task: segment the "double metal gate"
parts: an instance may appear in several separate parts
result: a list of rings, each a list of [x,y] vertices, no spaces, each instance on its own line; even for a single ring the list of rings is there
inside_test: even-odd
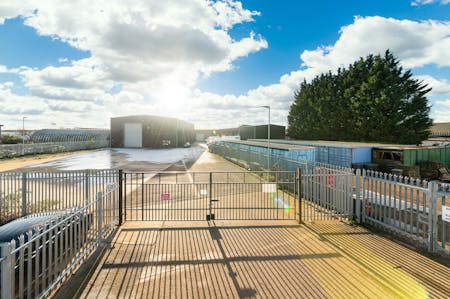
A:
[[[121,206],[124,220],[160,221],[173,220],[181,221],[188,220],[288,220],[310,221],[333,219],[339,219],[343,217],[350,217],[353,212],[352,181],[352,174],[329,170],[323,171],[315,167],[314,171],[301,171],[253,172],[168,172],[146,173],[122,173],[123,196]]]
[[[296,219],[299,186],[297,172],[272,172],[268,174],[264,172],[159,172],[157,173],[123,173],[123,216],[125,220],[161,221],[166,220],[282,220]]]

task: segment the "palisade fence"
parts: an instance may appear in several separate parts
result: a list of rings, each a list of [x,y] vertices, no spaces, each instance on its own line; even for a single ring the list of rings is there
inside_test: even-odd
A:
[[[45,298],[53,293],[72,275],[94,250],[101,246],[103,240],[113,232],[117,224],[118,216],[117,203],[117,187],[109,187],[108,191],[98,193],[96,198],[92,199],[86,205],[65,211],[61,213],[53,213],[51,220],[1,246],[0,265],[0,290],[1,298]]]
[[[14,219],[36,213],[49,212],[84,206],[94,199],[98,192],[104,192],[110,186],[118,183],[118,170],[85,170],[83,171],[47,172],[10,172],[0,173],[0,225],[4,224]]]
[[[262,171],[267,169],[267,153],[234,147],[228,145],[223,143],[213,143],[208,145],[210,151],[225,158],[226,159],[250,171]],[[299,168],[306,169],[311,162],[299,160],[292,160],[282,156],[274,155],[270,155],[270,171],[295,171]]]
[[[270,170],[285,171],[292,171],[299,168],[302,173],[302,199],[306,201],[298,207],[305,209],[299,212],[302,220],[310,221],[334,218],[339,220],[344,216],[359,223],[392,233],[413,244],[419,249],[434,253],[442,253],[450,256],[450,222],[443,220],[443,212],[446,206],[450,208],[450,185],[373,171],[357,170],[327,164],[308,161],[293,161],[281,156],[270,155]],[[209,145],[210,151],[249,170],[261,170],[267,166],[267,153],[258,152],[235,148],[219,143]],[[348,206],[348,197],[353,197],[352,207]]]
[[[429,182],[424,180],[400,176],[373,171],[356,170],[355,183],[355,196],[356,211],[360,211],[359,221],[364,224],[382,229],[400,236],[416,245],[416,247],[433,253],[439,253],[450,254],[450,222],[443,220],[443,213],[446,206],[450,206],[450,185],[434,181]]]
[[[2,144],[0,147],[0,158],[6,158],[17,157],[26,155],[43,154],[48,154],[81,150],[88,150],[93,149],[106,148],[110,146],[109,140],[92,140],[90,141],[67,141],[63,142],[41,143],[10,144]]]

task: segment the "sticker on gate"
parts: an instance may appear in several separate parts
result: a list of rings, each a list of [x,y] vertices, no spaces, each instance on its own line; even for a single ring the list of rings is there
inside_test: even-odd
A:
[[[107,189],[107,192],[110,192],[115,190],[116,188],[116,184],[114,183],[110,183],[106,185]]]
[[[446,222],[450,222],[450,206],[442,206],[442,220]]]
[[[204,189],[201,189],[200,191],[200,195],[205,196],[208,194],[208,190]]]
[[[262,192],[265,193],[273,193],[277,192],[277,184],[262,184]]]
[[[171,194],[169,193],[161,193],[160,195],[160,199],[163,200],[170,200],[171,198]]]

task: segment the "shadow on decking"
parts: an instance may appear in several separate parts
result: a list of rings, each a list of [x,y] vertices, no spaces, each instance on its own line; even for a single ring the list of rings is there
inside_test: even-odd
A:
[[[304,225],[257,222],[230,222],[224,223],[190,222],[178,223],[125,223],[111,243],[111,247],[82,287],[74,286],[80,292],[74,297],[99,298],[109,297],[118,298],[140,297],[163,298],[302,298],[357,297],[409,297],[412,293],[416,299],[430,295],[437,298],[449,295],[449,269],[413,251],[364,229],[337,222],[315,223]]]

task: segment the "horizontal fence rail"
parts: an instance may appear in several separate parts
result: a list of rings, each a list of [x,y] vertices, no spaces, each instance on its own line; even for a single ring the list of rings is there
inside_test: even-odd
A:
[[[0,225],[4,224],[17,218],[36,213],[48,212],[83,206],[95,198],[98,192],[104,192],[113,185],[118,184],[118,170],[86,170],[84,171],[48,172],[12,172],[0,173]]]
[[[86,259],[114,230],[118,222],[118,211],[117,207],[118,195],[118,186],[111,186],[104,192],[100,192],[85,205],[74,208],[51,213],[37,214],[28,217],[41,217],[50,218],[37,227],[15,238],[10,242],[2,244],[0,258],[0,290],[1,298],[43,298],[54,293],[57,289]]]

